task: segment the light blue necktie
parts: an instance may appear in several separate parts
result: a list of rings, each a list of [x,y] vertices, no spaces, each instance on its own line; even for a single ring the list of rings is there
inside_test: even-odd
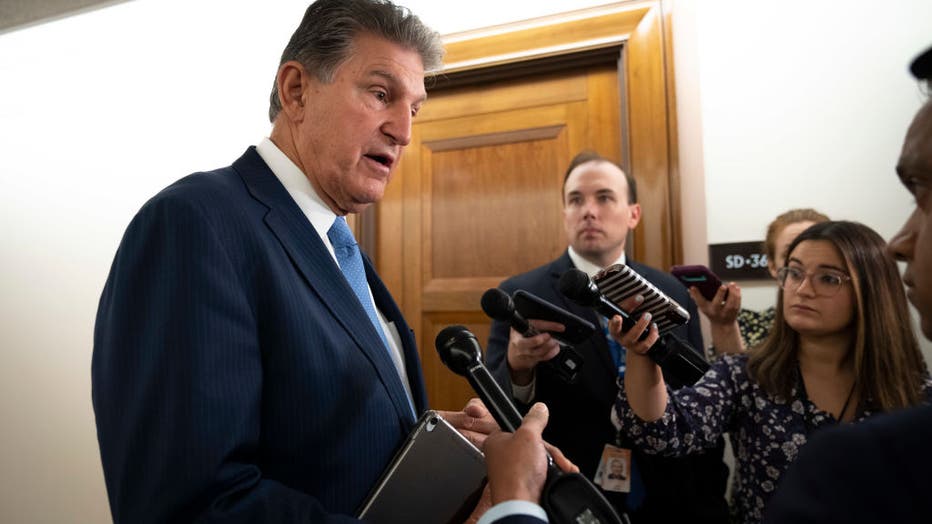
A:
[[[383,330],[374,305],[370,295],[365,273],[363,262],[358,245],[344,217],[338,216],[327,233],[328,238],[333,246],[339,267],[367,314],[374,328],[381,338],[384,347],[390,359],[396,367],[404,364],[396,362]],[[405,392],[405,396],[412,413],[416,416],[416,410],[413,404],[413,399]],[[398,378],[402,377],[400,370]]]
[[[358,245],[344,217],[337,216],[327,235],[334,249],[338,264],[341,270],[360,303],[368,315],[373,327],[379,335],[386,350],[391,351],[383,331],[374,305],[370,296],[362,259]]]

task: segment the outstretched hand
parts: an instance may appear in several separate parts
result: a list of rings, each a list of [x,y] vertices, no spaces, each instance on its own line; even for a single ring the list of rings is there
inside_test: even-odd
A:
[[[636,322],[630,329],[624,330],[622,316],[617,315],[610,319],[609,330],[612,337],[631,354],[640,355],[646,355],[649,350],[659,338],[658,326],[652,322],[652,316],[648,311],[636,318],[632,317]],[[643,295],[635,295],[626,299],[618,305],[625,311],[634,311],[644,300]],[[648,334],[642,341],[640,339],[645,330]]]

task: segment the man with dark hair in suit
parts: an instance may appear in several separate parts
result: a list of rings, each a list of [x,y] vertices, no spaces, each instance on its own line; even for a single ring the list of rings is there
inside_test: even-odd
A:
[[[881,416],[850,426],[834,428],[817,435],[803,448],[797,460],[789,469],[768,506],[763,522],[773,524],[915,522],[932,523],[932,406],[923,406]],[[889,242],[888,250],[907,265],[903,277],[909,299],[919,312],[921,329],[925,337],[932,340],[932,98],[919,110],[908,130],[896,170],[901,182],[915,199],[916,207],[901,229]],[[932,91],[932,47],[913,61],[910,71]]]
[[[611,459],[625,453],[632,453],[630,492],[603,491],[620,512],[627,512],[635,522],[727,522],[727,507],[724,497],[727,469],[722,460],[723,445],[702,455],[682,459],[644,455],[622,440],[609,417],[617,394],[617,382],[623,377],[624,349],[610,343],[609,336],[599,329],[590,339],[574,347],[585,360],[574,383],[569,383],[542,363],[554,358],[560,350],[556,340],[546,333],[527,338],[510,328],[508,322],[494,321],[485,357],[498,382],[524,407],[535,401],[547,404],[550,416],[543,438],[560,448],[585,476],[594,481],[600,465],[607,472]],[[555,261],[504,281],[500,287],[509,294],[520,288],[604,327],[606,321],[591,310],[572,303],[559,292],[558,280],[570,268],[577,268],[591,275],[615,263],[625,263],[687,309],[692,320],[674,331],[698,350],[703,347],[696,307],[683,286],[670,275],[625,258],[626,235],[639,224],[641,213],[635,180],[615,163],[589,150],[574,157],[565,174],[563,192],[564,225],[570,247]],[[536,320],[532,322],[539,330],[562,329],[560,324]]]
[[[439,37],[410,12],[385,0],[320,0],[310,5],[283,53],[271,97],[272,134],[227,167],[182,178],[149,200],[133,219],[122,240],[100,300],[95,329],[92,368],[93,398],[102,462],[113,519],[116,523],[177,522],[349,522],[428,403],[413,334],[366,256],[361,255],[344,218],[380,200],[411,134],[411,123],[425,99],[424,71],[439,68],[442,52]],[[462,412],[445,412],[445,418],[479,444],[496,425],[481,403],[472,403]]]

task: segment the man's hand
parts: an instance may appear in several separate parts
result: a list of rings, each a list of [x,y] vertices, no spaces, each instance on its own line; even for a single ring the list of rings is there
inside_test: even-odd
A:
[[[522,500],[538,503],[547,475],[547,460],[545,444],[541,436],[549,416],[547,408],[543,403],[535,403],[524,418],[522,424],[514,433],[496,432],[488,437],[484,450],[488,470],[489,486],[492,505],[509,500]],[[562,463],[569,463],[556,448],[550,448],[560,455]]]
[[[488,435],[499,428],[489,411],[478,398],[471,398],[461,412],[443,411],[437,411],[441,416],[479,449],[483,449],[485,440]]]
[[[513,329],[510,330],[509,344],[507,350],[507,359],[512,381],[516,385],[527,385],[533,379],[533,372],[538,363],[552,359],[559,353],[560,347],[557,341],[547,331],[563,332],[565,328],[562,324],[545,320],[529,319],[529,323],[541,333],[532,337],[525,337]]]

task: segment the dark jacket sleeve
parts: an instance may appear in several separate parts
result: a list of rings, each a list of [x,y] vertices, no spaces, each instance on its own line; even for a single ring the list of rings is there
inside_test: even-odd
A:
[[[513,399],[517,408],[523,413],[527,411],[528,406],[514,398],[510,373],[507,358],[507,353],[511,328],[508,322],[493,320],[491,324],[489,337],[485,353],[485,361],[490,372],[506,394]],[[513,278],[500,283],[499,288],[511,295],[516,288]]]

